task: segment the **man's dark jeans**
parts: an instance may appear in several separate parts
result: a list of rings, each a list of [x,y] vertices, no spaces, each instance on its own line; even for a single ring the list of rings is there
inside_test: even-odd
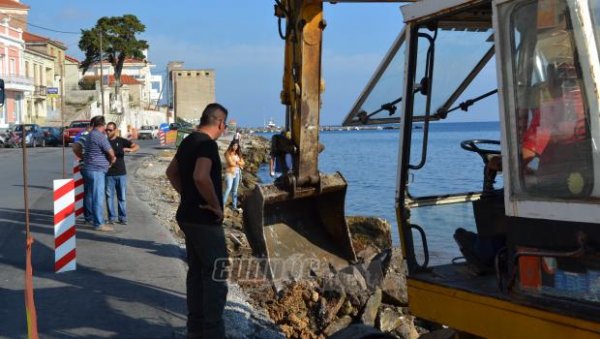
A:
[[[180,227],[185,234],[188,265],[187,282],[187,295],[188,317],[187,325],[188,333],[188,338],[225,338],[223,315],[228,290],[226,277],[221,270],[215,274],[215,261],[220,267],[226,257],[227,253],[224,230],[221,225],[209,225],[186,223],[180,223]]]

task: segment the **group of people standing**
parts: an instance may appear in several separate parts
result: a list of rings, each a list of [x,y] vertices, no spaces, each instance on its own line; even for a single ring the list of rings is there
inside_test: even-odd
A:
[[[127,185],[127,176],[124,158],[125,153],[135,152],[139,149],[139,145],[118,135],[118,129],[114,122],[106,123],[104,116],[94,116],[90,122],[90,127],[77,138],[72,147],[74,153],[80,161],[80,169],[84,182],[84,218],[85,222],[91,224],[95,230],[109,232],[114,231],[112,224],[118,223],[127,225],[126,203]],[[118,212],[115,211],[114,202],[115,194],[118,202]],[[105,200],[107,207],[107,217],[105,220]]]

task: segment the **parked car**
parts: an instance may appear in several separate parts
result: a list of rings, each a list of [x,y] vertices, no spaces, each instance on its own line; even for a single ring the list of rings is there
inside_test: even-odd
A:
[[[61,144],[62,144],[62,133],[60,128],[47,126],[46,127],[42,127],[42,131],[44,132],[44,137],[46,144],[46,145],[53,146],[57,146]]]
[[[90,124],[90,120],[74,120],[76,121],[72,121],[70,125],[64,130],[63,137],[63,141],[67,147],[68,146],[70,142],[71,143],[75,141],[75,137],[88,128]]]
[[[169,125],[169,129],[172,130],[177,130],[181,128],[181,124],[179,123],[172,123]]]
[[[20,136],[11,128],[7,128],[9,129],[5,129],[0,133],[0,137],[2,140],[2,147],[9,148],[13,148],[20,147],[21,145],[20,140]]]
[[[154,139],[158,138],[158,134],[159,130],[158,126],[154,126],[146,125],[145,126],[141,126],[141,127],[138,132],[138,139]]]
[[[46,142],[44,137],[44,133],[39,125],[35,124],[20,124],[16,125],[14,131],[19,138],[19,143],[22,143],[23,134],[23,130],[25,130],[25,142],[27,146],[35,147],[38,146],[45,147]]]
[[[9,137],[10,133],[10,130],[7,128],[0,128],[0,148],[2,148],[6,147],[6,142]]]

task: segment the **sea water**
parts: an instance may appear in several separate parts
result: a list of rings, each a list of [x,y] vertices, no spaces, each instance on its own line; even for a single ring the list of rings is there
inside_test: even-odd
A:
[[[395,245],[400,244],[395,213],[395,203],[397,175],[398,153],[400,130],[361,130],[320,132],[320,141],[325,147],[319,158],[319,170],[328,174],[339,170],[348,182],[345,210],[347,215],[376,216],[386,219],[392,225],[392,238]],[[461,149],[460,145],[461,141],[471,139],[485,139],[500,140],[499,122],[471,122],[467,123],[430,123],[425,166],[421,170],[411,171],[409,189],[411,195],[416,197],[476,191],[481,191],[483,182],[483,162],[478,154]],[[460,254],[452,236],[455,229],[459,227],[475,230],[471,203],[434,207],[429,207],[412,209],[411,222],[425,228],[431,263],[443,263]],[[418,164],[422,157],[423,129],[415,129],[412,143],[411,164]],[[268,166],[263,166],[259,171],[259,178],[264,182],[272,182],[268,172]],[[421,241],[419,236],[415,231],[414,238],[417,255],[422,258]],[[502,187],[501,175],[495,187]]]

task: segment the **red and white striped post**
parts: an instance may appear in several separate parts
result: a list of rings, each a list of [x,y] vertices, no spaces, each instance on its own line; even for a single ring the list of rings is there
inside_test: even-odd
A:
[[[75,183],[73,179],[53,180],[54,195],[53,193],[54,207],[54,224],[55,246],[55,272],[59,273],[74,270],[76,269],[76,245],[75,210]]]
[[[163,130],[159,131],[159,137],[160,145],[165,145],[166,143],[166,134]]]
[[[84,206],[83,201],[85,196],[84,189],[84,183],[82,175],[79,161],[75,160],[73,163],[73,176],[75,188],[75,217],[78,217],[84,213]]]

